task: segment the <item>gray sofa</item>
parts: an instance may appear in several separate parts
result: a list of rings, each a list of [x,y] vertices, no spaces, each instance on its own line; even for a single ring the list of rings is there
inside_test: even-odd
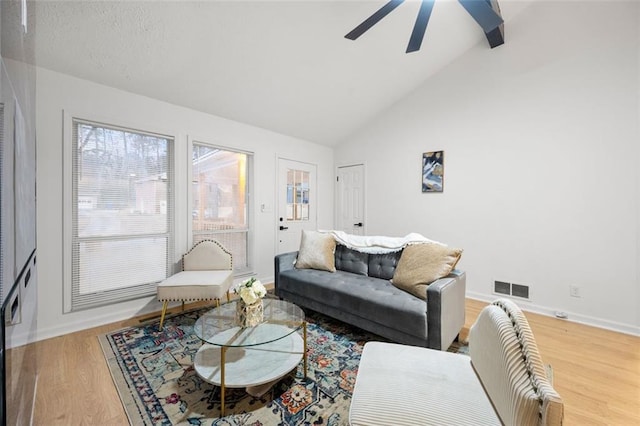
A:
[[[456,338],[465,322],[465,273],[455,269],[446,277],[436,280],[428,286],[426,301],[395,287],[391,281],[402,252],[379,254],[368,254],[352,250],[339,244],[335,251],[335,273],[313,269],[296,269],[294,263],[298,252],[285,253],[275,256],[275,295],[303,307],[316,311],[384,337],[395,342],[441,350],[446,350]]]

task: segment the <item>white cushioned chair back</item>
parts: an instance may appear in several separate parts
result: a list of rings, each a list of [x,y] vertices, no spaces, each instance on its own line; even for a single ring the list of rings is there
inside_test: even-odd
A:
[[[213,240],[203,240],[195,245],[190,251],[183,256],[182,263],[184,271],[217,270],[233,270],[231,253],[218,242]]]
[[[524,315],[514,302],[506,299],[500,299],[483,309],[470,331],[469,338],[469,352],[476,372],[502,421],[508,426],[561,425],[563,417],[563,403],[547,378],[532,332]]]

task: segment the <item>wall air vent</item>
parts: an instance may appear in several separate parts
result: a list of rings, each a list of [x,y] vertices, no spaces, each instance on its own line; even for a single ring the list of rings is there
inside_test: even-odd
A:
[[[494,284],[494,292],[500,294],[510,295],[511,293],[511,287],[510,283],[499,281],[495,281]]]
[[[525,285],[522,285],[513,283],[512,286],[512,295],[515,296],[527,299],[529,298],[529,287]]]
[[[498,281],[494,281],[494,286],[493,290],[494,294],[504,295],[511,296],[523,299],[529,299],[529,286],[527,285],[511,283],[503,281]]]

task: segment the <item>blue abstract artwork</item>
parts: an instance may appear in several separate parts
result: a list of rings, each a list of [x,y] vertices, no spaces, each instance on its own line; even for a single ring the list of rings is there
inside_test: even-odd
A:
[[[423,152],[422,167],[422,192],[443,192],[444,172],[444,151]]]

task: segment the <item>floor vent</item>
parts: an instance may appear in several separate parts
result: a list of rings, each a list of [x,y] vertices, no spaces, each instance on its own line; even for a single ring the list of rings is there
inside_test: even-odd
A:
[[[512,296],[524,299],[529,299],[529,286],[520,284],[511,283],[503,281],[494,281],[494,293],[502,295]]]

